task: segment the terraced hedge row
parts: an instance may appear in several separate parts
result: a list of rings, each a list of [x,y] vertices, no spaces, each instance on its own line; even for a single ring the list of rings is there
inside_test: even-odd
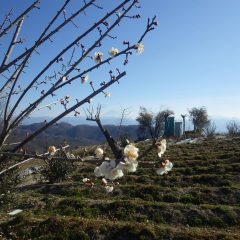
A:
[[[0,229],[2,239],[95,239],[99,240],[106,239],[134,239],[178,239],[230,239],[240,239],[240,138],[226,139],[205,141],[199,144],[170,145],[164,157],[170,159],[174,164],[173,171],[166,176],[157,176],[155,171],[160,162],[155,153],[148,154],[139,165],[138,171],[133,174],[128,174],[121,179],[112,193],[107,194],[102,187],[87,188],[82,182],[83,177],[93,178],[93,165],[79,165],[72,174],[68,181],[58,184],[39,184],[17,188],[2,203],[0,217],[1,222]],[[22,214],[14,218],[8,217],[6,213],[14,208],[20,208],[24,210]],[[140,143],[138,148],[143,149],[147,148],[147,143]],[[101,183],[100,179],[95,181]]]

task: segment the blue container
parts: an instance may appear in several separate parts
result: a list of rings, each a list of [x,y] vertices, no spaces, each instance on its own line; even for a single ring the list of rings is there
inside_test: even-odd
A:
[[[169,137],[170,137],[174,136],[175,132],[175,122],[174,117],[168,117],[165,121],[165,125],[164,136]]]

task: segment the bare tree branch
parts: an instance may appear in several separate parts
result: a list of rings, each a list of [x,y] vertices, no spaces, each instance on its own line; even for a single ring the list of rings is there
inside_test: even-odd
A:
[[[70,108],[61,114],[56,117],[41,128],[29,136],[24,140],[23,140],[21,144],[17,145],[11,152],[15,152],[22,147],[27,143],[46,129],[68,114],[70,113],[85,103],[88,103],[90,99],[91,99],[104,90],[110,86],[114,83],[119,80],[124,76],[126,75],[126,72],[124,72],[117,76],[115,80],[112,80],[107,83],[81,101]]]
[[[15,24],[19,22],[19,20],[23,18],[25,16],[32,10],[37,7],[40,2],[41,1],[37,0],[22,13],[13,21],[1,32],[0,33],[0,38],[4,35],[8,33],[8,32]]]
[[[46,129],[71,112],[75,114],[79,114],[76,109],[85,103],[89,103],[91,99],[100,93],[106,94],[105,89],[109,87],[114,83],[119,81],[126,73],[121,71],[117,68],[118,75],[116,76],[111,73],[109,82],[101,82],[100,87],[95,86],[93,81],[90,82],[92,92],[81,100],[77,99],[77,103],[69,107],[69,97],[66,96],[60,100],[55,101],[42,107],[39,107],[43,100],[56,96],[61,88],[65,88],[74,81],[80,79],[83,83],[83,78],[87,77],[87,73],[97,69],[104,64],[108,64],[118,57],[125,56],[124,66],[128,62],[128,58],[134,49],[138,53],[143,51],[143,45],[141,42],[149,31],[153,30],[156,23],[155,16],[150,22],[150,18],[144,32],[140,37],[138,42],[131,45],[129,41],[124,41],[124,49],[120,52],[117,50],[115,54],[109,53],[110,57],[103,59],[99,55],[99,59],[91,58],[92,51],[100,47],[104,39],[108,37],[115,38],[109,34],[115,27],[119,26],[120,21],[127,16],[128,12],[135,6],[137,7],[138,0],[122,0],[120,4],[91,26],[73,41],[60,51],[45,65],[41,71],[38,71],[35,77],[24,81],[23,76],[27,67],[31,66],[30,61],[33,54],[42,43],[47,40],[69,22],[73,22],[73,18],[92,5],[101,9],[95,2],[95,0],[84,1],[84,6],[73,14],[71,17],[67,18],[65,7],[71,0],[66,0],[63,5],[44,29],[41,33],[34,45],[21,54],[10,63],[9,60],[13,46],[17,42],[16,38],[20,30],[21,26],[17,26],[15,33],[9,46],[7,52],[7,57],[3,61],[0,71],[9,70],[4,75],[6,78],[1,86],[0,92],[6,100],[4,112],[4,126],[0,138],[0,149],[8,137],[17,126],[34,111],[47,107],[50,109],[52,105],[60,102],[64,108],[63,112],[28,136],[19,144],[13,147],[10,152],[14,153]],[[100,113],[100,108],[94,118],[99,127],[112,146],[113,153],[118,160],[122,158],[122,152],[118,148],[117,144],[104,127],[103,127],[99,117]],[[86,49],[81,40],[92,32],[97,30],[100,32],[100,36],[95,39]],[[80,71],[79,65],[87,58],[95,59],[95,64]],[[62,13],[64,14],[64,19],[63,23],[56,27],[48,34],[49,29]],[[28,95],[33,93],[34,88],[40,95],[35,97],[27,106],[25,101]],[[38,89],[41,84],[47,84],[44,89]],[[69,54],[69,59],[64,60],[64,54]],[[82,51],[82,54],[76,51],[77,47]],[[121,9],[121,14],[116,14],[119,9]],[[103,23],[104,31],[100,28]],[[60,67],[59,71],[54,67]],[[55,73],[49,73],[51,69]],[[72,73],[77,70],[77,74]],[[2,157],[0,161],[5,160]],[[40,79],[43,75],[44,79]]]
[[[0,69],[0,73],[3,72],[8,69],[13,65],[17,63],[19,60],[23,58],[34,49],[42,44],[51,38],[54,34],[58,32],[65,26],[71,22],[76,17],[82,12],[86,10],[92,3],[96,1],[97,0],[91,0],[90,2],[85,5],[71,16],[72,17],[67,18],[63,23],[58,26],[48,34],[40,41],[39,42],[37,46],[33,46],[21,54],[4,67],[1,67]]]
[[[35,48],[36,46],[37,48],[38,44],[41,40],[48,30],[56,20],[67,5],[70,1],[71,0],[66,0],[62,7],[60,9],[47,26],[43,31],[34,46],[35,46],[29,53],[23,61],[21,65],[19,67],[15,77],[14,78],[14,82],[11,89],[10,94],[9,94],[5,112],[7,112],[7,108],[15,86],[20,75],[27,62],[31,56],[31,55]],[[10,120],[13,113],[15,109],[14,107],[13,107],[10,112],[8,116],[8,121]]]
[[[10,17],[12,14],[12,12],[13,8],[11,8],[9,12],[4,19],[1,25],[0,26],[0,31],[1,31],[3,27],[10,18]]]
[[[37,155],[36,153],[35,155],[31,154],[12,153],[6,152],[0,152],[0,155],[9,156],[14,156],[24,158],[29,158],[25,160],[15,164],[11,166],[6,169],[1,171],[0,174],[1,175],[6,172],[10,170],[27,162],[37,159],[48,159],[49,157],[49,152],[47,152],[43,154]],[[64,146],[58,149],[56,149],[56,153],[57,152],[61,150],[69,147],[69,145],[65,146]],[[51,159],[53,158],[52,156]],[[79,158],[78,160],[80,160]]]
[[[20,19],[18,23],[14,34],[12,38],[11,42],[7,51],[3,60],[2,64],[1,64],[2,66],[6,65],[6,62],[7,64],[9,57],[10,59],[11,54],[16,43],[16,41],[20,32],[21,28],[24,18]]]
[[[118,147],[116,142],[111,136],[106,128],[104,128],[102,124],[100,119],[101,105],[97,107],[97,112],[94,117],[93,115],[94,115],[93,109],[92,111],[88,110],[88,113],[87,120],[91,121],[95,121],[97,124],[100,130],[105,137],[107,141],[109,146],[110,146],[111,150],[114,155],[116,159],[116,161],[122,159],[123,157],[121,149]]]
[[[101,65],[110,61],[110,57],[108,61],[103,61],[100,63],[87,70],[66,82],[62,83],[62,80],[64,76],[68,76],[83,59],[101,42],[106,36],[121,20],[122,17],[123,19],[124,14],[122,14],[122,16],[116,20],[112,26],[90,47],[83,55],[81,58],[76,61],[75,62],[72,66],[47,92],[33,103],[20,114],[13,122],[10,128],[17,125],[23,118],[32,112],[33,108],[34,108],[45,98],[60,88],[61,88],[67,84],[71,83],[74,80],[82,76],[88,72],[99,67]],[[13,107],[9,115],[11,117],[14,111],[17,107],[23,97],[27,92],[28,90],[34,83],[38,77],[45,69],[28,85],[28,86],[16,103]],[[84,36],[88,34],[91,30],[95,28],[96,23],[94,26],[85,32],[82,36]],[[110,13],[108,14],[103,18],[104,20],[116,11],[116,9],[115,9]],[[128,12],[135,3],[135,1],[133,1],[133,2],[128,8],[125,12],[126,13]],[[122,7],[123,3],[119,5],[117,9]],[[52,63],[56,62],[52,60],[49,64],[54,64]],[[129,1],[130,0],[125,0],[124,3]],[[124,53],[119,53],[118,56],[122,54]],[[59,57],[63,54],[58,54]],[[57,58],[55,56],[54,60]],[[65,53],[64,49],[61,53],[64,51]],[[49,66],[45,67],[48,68]],[[101,22],[103,21],[102,19]]]

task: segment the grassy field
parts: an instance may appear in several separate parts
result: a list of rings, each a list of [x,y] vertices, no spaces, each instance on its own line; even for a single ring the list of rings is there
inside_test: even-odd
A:
[[[107,194],[100,184],[92,188],[87,188],[82,182],[83,177],[94,179],[93,173],[94,165],[79,165],[67,181],[56,184],[37,184],[19,187],[10,193],[1,197],[0,216],[0,239],[49,239],[98,239],[134,240],[140,239],[144,240],[161,239],[209,239],[213,240],[226,239],[240,239],[240,138],[227,138],[229,139],[210,140],[197,144],[171,145],[164,156],[174,163],[173,171],[167,175],[159,176],[155,173],[156,168],[160,163],[154,152],[145,157],[140,164],[136,173],[125,175],[115,187],[113,193]],[[17,208],[24,209],[22,213],[15,217],[8,216],[7,212]],[[142,150],[148,147],[146,143],[141,143],[138,147]]]

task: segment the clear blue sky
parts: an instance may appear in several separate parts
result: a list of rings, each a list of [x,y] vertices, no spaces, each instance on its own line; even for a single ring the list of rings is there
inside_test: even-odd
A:
[[[137,40],[145,26],[147,18],[156,14],[159,22],[159,27],[144,39],[145,51],[141,56],[132,56],[126,70],[128,75],[121,81],[120,86],[116,85],[108,89],[111,94],[111,98],[97,97],[93,102],[102,103],[106,116],[119,116],[121,107],[129,109],[133,118],[137,115],[140,106],[144,106],[154,111],[167,107],[175,111],[177,116],[182,113],[186,113],[188,108],[205,106],[212,117],[219,117],[240,118],[239,106],[240,102],[240,17],[240,0],[142,0],[140,12],[141,16],[141,21],[124,20],[123,24],[114,32],[120,35],[118,41],[107,40],[102,50],[106,57],[108,48],[112,46],[122,48],[121,41],[130,39],[132,43]],[[41,10],[33,12],[32,16],[27,20],[23,29],[23,35],[29,44],[37,38],[31,38],[44,23],[48,22],[53,13],[64,2],[61,0],[42,0]],[[62,44],[73,39],[81,29],[77,29],[71,25],[58,35],[61,40],[56,41],[46,49],[40,47],[41,57],[34,58],[34,68],[40,69],[44,62],[52,56]],[[0,0],[1,19],[4,17],[2,13],[13,7],[16,14],[33,1],[27,0]],[[73,99],[88,93],[89,87],[78,84],[69,85],[69,89],[60,92],[58,98],[67,94],[72,95]],[[106,80],[108,70],[112,67],[108,66],[89,74],[90,79],[96,81]],[[93,7],[87,14],[88,19],[95,20],[105,12]],[[99,4],[107,9],[121,1],[99,0]],[[89,20],[82,16],[75,23],[84,28],[88,26]],[[82,0],[73,0],[73,4],[68,11],[69,15]],[[53,115],[53,111],[44,110],[36,115]],[[124,71],[122,61],[116,61],[113,66],[118,66]],[[34,71],[29,69],[28,77],[35,76]],[[87,61],[86,66],[93,63]],[[32,97],[26,98],[26,103]],[[36,17],[40,14],[40,20]],[[55,112],[59,111],[57,106]],[[90,36],[89,41],[94,37]],[[33,26],[30,31],[29,26]]]

